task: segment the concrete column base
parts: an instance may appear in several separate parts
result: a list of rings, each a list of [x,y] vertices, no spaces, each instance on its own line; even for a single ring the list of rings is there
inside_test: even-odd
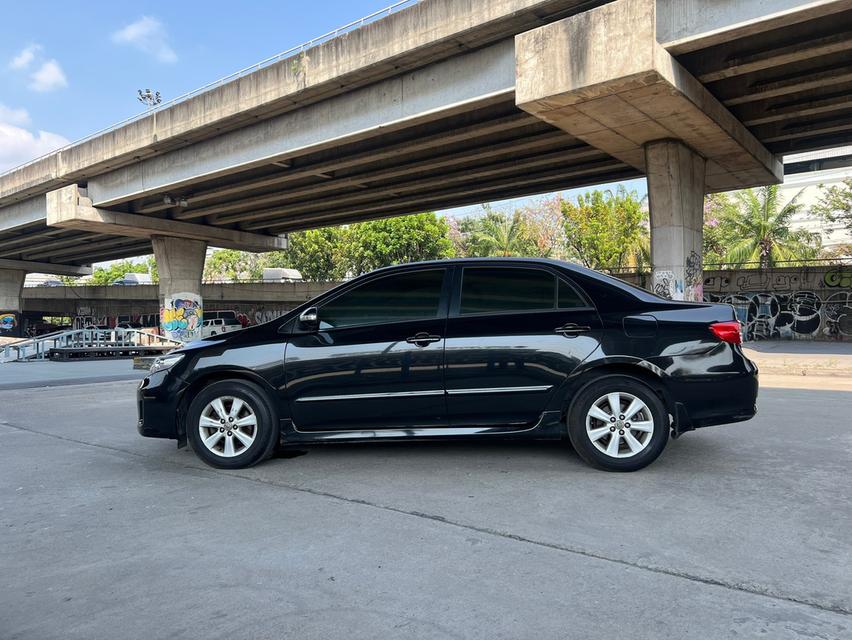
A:
[[[164,336],[186,342],[200,339],[203,320],[203,305],[201,283],[207,247],[206,242],[172,237],[153,236],[152,243],[158,269],[159,278],[160,327]]]
[[[21,337],[22,292],[26,271],[15,269],[0,269],[0,337]]]
[[[702,249],[703,245],[703,206],[705,190],[705,159],[680,142],[665,140],[646,144],[644,149],[647,169],[648,191],[650,209],[652,280],[653,291],[658,295],[674,300],[701,301],[703,297]]]

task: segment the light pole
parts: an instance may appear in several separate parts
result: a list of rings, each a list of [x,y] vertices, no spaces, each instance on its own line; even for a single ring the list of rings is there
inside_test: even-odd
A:
[[[149,88],[144,90],[139,89],[137,99],[149,108],[153,108],[162,102],[161,96],[159,91],[153,93]]]

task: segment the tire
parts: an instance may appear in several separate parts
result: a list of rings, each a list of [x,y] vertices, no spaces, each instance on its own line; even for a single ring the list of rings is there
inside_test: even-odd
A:
[[[626,375],[609,375],[595,380],[584,387],[575,398],[568,413],[568,432],[571,443],[582,459],[596,468],[611,471],[634,471],[644,468],[660,456],[668,441],[670,426],[667,412],[659,396],[644,382]],[[613,415],[612,402],[619,404],[618,412]]]
[[[188,411],[185,425],[188,442],[198,457],[209,466],[226,469],[238,469],[252,466],[264,460],[272,455],[279,440],[278,420],[262,389],[255,384],[247,381],[234,379],[216,382],[205,387],[193,398]]]

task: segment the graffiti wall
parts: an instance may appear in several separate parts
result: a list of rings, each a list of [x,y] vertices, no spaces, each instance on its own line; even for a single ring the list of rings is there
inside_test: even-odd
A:
[[[852,268],[839,266],[826,268],[802,268],[717,272],[705,272],[704,300],[732,304],[744,328],[745,340],[780,339],[826,340],[844,340],[852,338]]]
[[[21,322],[20,313],[16,311],[0,311],[0,337],[21,337]]]
[[[196,294],[187,292],[166,297],[163,306],[160,310],[160,325],[165,337],[186,342],[201,339],[201,329],[203,322],[203,310],[201,297]]]

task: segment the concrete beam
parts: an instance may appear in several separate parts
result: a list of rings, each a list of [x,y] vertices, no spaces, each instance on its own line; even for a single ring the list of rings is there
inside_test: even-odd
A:
[[[93,207],[90,199],[82,195],[78,185],[69,186],[47,193],[47,225],[113,235],[146,238],[164,236],[205,241],[215,246],[257,252],[263,252],[286,249],[286,238],[251,233],[210,226],[106,210]]]
[[[471,109],[471,105],[486,104],[511,96],[515,81],[513,40],[508,40],[468,53],[338,96],[178,149],[90,178],[87,185],[89,196],[97,207],[110,207],[144,195],[176,190],[189,185],[265,165],[297,155],[327,149]]]
[[[771,30],[788,26],[847,10],[852,8],[852,0],[712,0],[657,0],[657,13],[656,26],[658,41],[674,56]]]
[[[644,172],[646,168],[644,144],[663,139],[681,140],[707,160],[705,178],[708,191],[721,191],[782,182],[783,166],[741,123],[664,49],[656,41],[654,0],[617,0],[617,1],[516,36],[516,101],[519,107]]]
[[[45,218],[46,198],[44,194],[31,198],[0,208],[0,229],[3,232],[13,231],[16,229],[42,222]]]
[[[0,269],[22,270],[26,272],[43,273],[55,275],[83,276],[92,274],[92,270],[91,266],[82,266],[18,260],[0,259]]]
[[[287,58],[225,82],[167,109],[159,110],[119,128],[43,158],[0,177],[0,204],[47,191],[156,155],[289,110],[296,109],[421,67],[434,61],[455,56],[460,52],[480,48],[540,24],[553,16],[560,17],[588,6],[590,0],[489,0],[485,2],[460,2],[456,0],[423,0],[415,5]]]

